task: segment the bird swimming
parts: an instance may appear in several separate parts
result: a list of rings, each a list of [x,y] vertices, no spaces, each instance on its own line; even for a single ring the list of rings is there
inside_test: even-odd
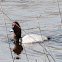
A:
[[[13,27],[16,27],[13,29],[10,30],[11,32],[15,32],[16,31],[16,33],[14,35],[17,35],[17,36],[19,39],[18,40],[20,42],[21,40],[20,39],[22,39],[22,43],[35,43],[35,42],[43,42],[43,41],[51,39],[50,38],[42,35],[38,35],[38,34],[27,34],[25,36],[21,37],[21,29],[19,23],[17,21],[18,25],[15,23],[15,25]],[[19,33],[17,34],[17,33]],[[13,22],[14,23],[14,22]],[[19,25],[19,26],[18,25]],[[15,31],[14,31],[15,30]]]

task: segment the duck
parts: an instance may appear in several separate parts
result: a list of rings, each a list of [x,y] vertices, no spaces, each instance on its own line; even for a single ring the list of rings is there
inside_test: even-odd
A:
[[[42,42],[46,40],[47,40],[51,39],[47,37],[42,35],[34,34],[26,34],[26,35],[22,37],[21,34],[21,28],[18,22],[16,21],[12,23],[12,29],[9,31],[15,33],[13,34],[14,42],[13,41],[14,45],[13,52],[18,56],[13,58],[15,59],[19,59],[18,55],[20,55],[22,53],[23,49],[23,48],[22,44],[25,43],[33,43]]]
[[[43,42],[43,41],[46,41],[50,39],[49,37],[43,36],[44,35],[32,34],[31,32],[30,34],[27,34],[26,35],[20,38],[19,38],[19,42],[22,42],[22,43],[37,43],[37,42]],[[10,32],[14,32],[14,30],[16,30],[17,31],[18,29],[20,29],[19,27],[15,28],[15,29],[11,29]],[[16,26],[14,25],[14,27],[16,27],[17,25]],[[22,38],[22,41],[21,41]],[[18,23],[18,22],[17,22]],[[15,24],[16,24],[16,23]],[[20,25],[19,25],[20,26]],[[18,31],[19,32],[19,31]],[[19,33],[18,33],[19,34]],[[21,34],[20,34],[21,35]]]

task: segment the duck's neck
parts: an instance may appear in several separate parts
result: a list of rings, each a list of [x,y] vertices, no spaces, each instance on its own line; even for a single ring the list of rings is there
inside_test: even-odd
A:
[[[14,37],[16,37],[16,34],[14,32]]]

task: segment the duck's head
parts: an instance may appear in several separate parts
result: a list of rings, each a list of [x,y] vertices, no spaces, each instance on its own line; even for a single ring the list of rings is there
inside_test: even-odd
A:
[[[12,23],[12,29],[9,31],[12,32],[16,30],[20,29],[20,27],[19,23],[15,21],[15,22]]]

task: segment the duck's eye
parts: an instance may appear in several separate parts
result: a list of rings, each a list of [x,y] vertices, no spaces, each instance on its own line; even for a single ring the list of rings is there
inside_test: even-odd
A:
[[[14,26],[12,28],[14,31]]]
[[[17,28],[16,24],[15,26],[12,26],[12,30],[13,28],[14,32]]]

